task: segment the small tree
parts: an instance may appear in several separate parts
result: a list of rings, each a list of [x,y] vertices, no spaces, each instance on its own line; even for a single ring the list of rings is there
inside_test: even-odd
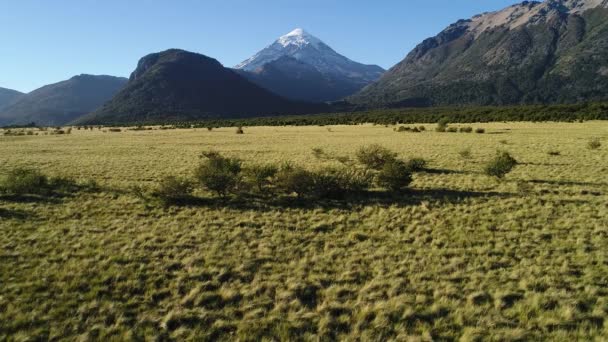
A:
[[[412,176],[410,170],[406,164],[399,160],[395,160],[385,164],[378,174],[376,176],[376,182],[378,186],[388,189],[392,191],[397,191],[401,190],[409,185],[412,181]]]
[[[381,170],[385,164],[396,161],[396,154],[393,152],[377,144],[372,145],[366,146],[361,148],[357,151],[356,156],[359,162],[366,167],[370,169],[377,170]]]
[[[195,177],[207,190],[214,192],[220,196],[224,197],[230,192],[235,190],[240,182],[241,162],[238,158],[230,158],[221,156],[218,152],[211,151],[202,154],[205,159],[195,171]]]
[[[511,156],[508,152],[499,152],[495,158],[489,162],[485,169],[485,173],[490,176],[493,176],[499,179],[501,179],[513,169],[518,163],[516,159]]]

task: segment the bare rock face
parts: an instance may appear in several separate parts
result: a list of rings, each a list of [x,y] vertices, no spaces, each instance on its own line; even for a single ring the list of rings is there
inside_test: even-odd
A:
[[[488,105],[534,103],[561,103],[583,101],[598,101],[608,99],[608,79],[604,71],[608,66],[608,0],[551,0],[543,2],[526,1],[495,12],[485,13],[466,20],[456,22],[437,35],[422,42],[401,62],[388,71],[381,79],[350,98],[350,102],[375,106],[415,106],[461,104]]]

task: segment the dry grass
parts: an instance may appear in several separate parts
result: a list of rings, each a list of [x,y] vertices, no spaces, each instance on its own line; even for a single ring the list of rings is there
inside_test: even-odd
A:
[[[587,149],[590,138],[608,138],[608,122],[592,122],[581,124],[547,124],[515,123],[472,125],[486,128],[486,134],[419,133],[407,134],[393,132],[393,127],[370,126],[294,127],[249,127],[237,136],[233,128],[110,132],[73,130],[71,135],[0,136],[0,173],[16,167],[35,167],[51,175],[98,181],[104,190],[63,198],[0,199],[0,340],[150,340],[316,340],[320,339],[383,340],[600,340],[608,338],[608,148]],[[353,156],[359,147],[375,143],[395,150],[401,158],[424,157],[432,170],[416,175],[410,192],[397,196],[361,200],[354,203],[310,203],[304,206],[278,206],[232,201],[205,201],[184,207],[147,207],[125,189],[138,184],[151,186],[167,175],[190,176],[201,151],[211,149],[244,159],[246,163],[291,161],[306,166],[338,163],[335,159],[315,157],[314,148],[322,147],[325,156]],[[508,150],[521,164],[501,182],[482,174],[485,163],[499,150]],[[463,149],[471,150],[466,159],[459,155]]]

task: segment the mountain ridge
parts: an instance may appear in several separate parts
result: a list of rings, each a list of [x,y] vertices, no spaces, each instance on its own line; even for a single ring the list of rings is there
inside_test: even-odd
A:
[[[370,106],[488,105],[522,104],[535,103],[571,103],[584,100],[589,101],[608,100],[608,71],[608,26],[608,0],[550,0],[545,2],[535,2],[525,1],[495,12],[489,12],[452,24],[435,36],[425,40],[413,49],[404,60],[393,67],[379,80],[348,99],[352,103]]]
[[[66,80],[44,86],[21,96],[9,106],[0,111],[0,121],[4,124],[25,124],[33,122],[39,125],[62,125],[96,109],[112,97],[127,82],[126,78],[104,75],[79,74]]]
[[[20,97],[24,95],[24,93],[12,89],[4,88],[0,87],[0,111],[4,108],[10,105]]]

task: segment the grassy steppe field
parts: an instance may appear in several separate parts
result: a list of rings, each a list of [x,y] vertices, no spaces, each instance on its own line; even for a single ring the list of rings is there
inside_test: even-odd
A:
[[[514,341],[519,340],[608,340],[608,121],[578,123],[484,123],[471,126],[486,128],[486,134],[434,132],[432,124],[422,133],[393,132],[393,126],[269,127],[245,127],[245,134],[237,135],[233,128],[107,132],[74,129],[71,135],[0,136],[0,175],[16,167],[36,168],[50,175],[97,181],[102,190],[65,197],[13,199],[0,197],[0,341],[59,340],[374,340]],[[128,190],[134,185],[153,186],[165,175],[191,175],[201,152],[213,149],[248,163],[289,161],[310,168],[338,162],[315,157],[312,149],[321,147],[328,156],[352,156],[359,147],[376,143],[397,152],[401,158],[420,157],[427,159],[431,171],[416,174],[408,192],[356,200],[282,205],[219,199],[200,193],[209,199],[186,206],[149,206]],[[484,165],[499,150],[509,151],[520,163],[502,182],[483,174]],[[601,138],[602,146],[594,151],[586,146],[591,138]],[[469,148],[470,158],[461,156]]]

